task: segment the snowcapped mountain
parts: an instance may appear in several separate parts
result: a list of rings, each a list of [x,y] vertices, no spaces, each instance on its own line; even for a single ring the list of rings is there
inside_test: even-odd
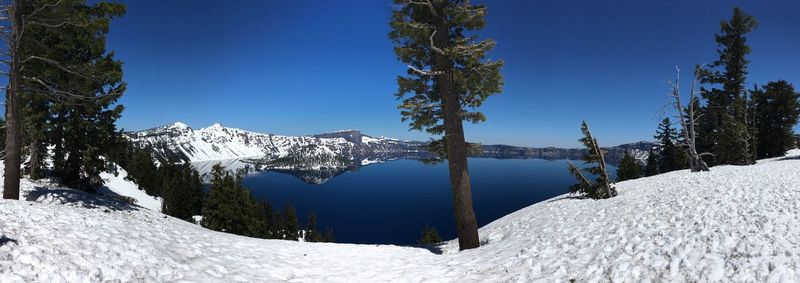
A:
[[[172,160],[187,162],[196,162],[232,159],[252,159],[257,163],[276,169],[320,169],[345,168],[352,164],[361,164],[381,157],[424,152],[420,147],[424,143],[386,138],[377,138],[365,135],[355,129],[311,136],[287,136],[253,132],[234,128],[225,127],[218,123],[208,127],[195,130],[183,123],[177,122],[173,124],[137,132],[129,132],[125,135],[138,147],[151,148],[157,157]]]

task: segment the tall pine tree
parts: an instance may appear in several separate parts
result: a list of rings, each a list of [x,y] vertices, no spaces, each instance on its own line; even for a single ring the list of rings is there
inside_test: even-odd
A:
[[[754,17],[746,13],[737,7],[733,11],[733,16],[727,21],[722,21],[720,25],[722,31],[714,37],[719,47],[718,52],[719,58],[702,75],[702,82],[711,86],[711,89],[701,88],[701,95],[707,101],[706,106],[702,108],[702,114],[699,124],[698,145],[698,151],[713,153],[712,159],[714,164],[749,164],[753,162],[750,143],[754,142],[753,138],[747,127],[747,99],[745,91],[745,84],[748,61],[745,56],[752,52],[746,41],[746,35],[757,27],[757,22]]]
[[[50,133],[63,139],[72,137],[52,130],[46,122],[54,109],[56,103],[62,104],[62,109],[79,109],[84,110],[84,120],[97,119],[96,113],[85,113],[94,109],[86,107],[92,104],[107,107],[115,102],[124,90],[124,85],[121,81],[121,63],[113,59],[113,54],[105,52],[105,37],[111,19],[125,13],[124,5],[105,3],[88,4],[85,0],[33,0],[29,1],[13,1],[2,10],[6,13],[4,30],[9,66],[9,84],[6,94],[7,140],[6,145],[4,198],[18,198],[22,143],[29,145],[27,149],[31,161],[27,167],[34,178],[40,177],[47,142],[45,136]],[[73,162],[83,167],[76,170],[78,175],[85,176],[80,180],[90,185],[84,186],[77,182],[79,187],[93,189],[100,181],[98,173],[104,164],[99,158],[105,148],[102,141],[109,136],[102,132],[106,128],[82,128],[84,132],[91,130],[98,134],[81,141],[88,150],[72,153]],[[101,125],[112,125],[116,117],[105,111],[101,117],[113,119],[103,121]],[[122,107],[117,107],[114,111],[117,118]],[[84,156],[93,156],[88,161]]]
[[[472,4],[465,0],[394,0],[397,7],[392,13],[390,24],[392,30],[389,35],[395,45],[394,51],[398,58],[409,66],[407,75],[398,77],[398,91],[396,95],[403,102],[399,105],[403,121],[410,120],[410,129],[423,130],[435,135],[445,135],[442,142],[448,163],[459,244],[461,250],[479,247],[478,228],[473,206],[467,160],[468,146],[465,140],[462,120],[476,123],[486,120],[482,113],[474,111],[488,97],[501,91],[502,79],[500,72],[502,61],[485,61],[486,53],[495,46],[495,41],[487,39],[479,42],[473,31],[482,29],[485,23],[486,7]]]

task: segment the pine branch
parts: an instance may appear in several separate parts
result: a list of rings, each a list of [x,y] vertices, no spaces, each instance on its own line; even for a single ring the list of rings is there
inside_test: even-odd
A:
[[[72,74],[83,78],[90,79],[94,80],[96,78],[89,76],[70,70],[62,65],[58,61],[43,57],[32,55],[20,61],[20,64],[24,66],[24,64],[31,60],[39,60],[45,62],[62,70],[70,74]]]
[[[575,177],[579,179],[580,184],[581,184],[591,188],[592,184],[582,173],[580,169],[578,168],[573,164],[571,162],[567,161],[568,167],[570,171]]]
[[[433,51],[442,55],[446,55],[445,51],[435,46],[434,41],[434,37],[436,34],[438,30],[434,30],[432,34],[431,34],[429,38],[430,42],[430,46]]]
[[[435,10],[435,8],[430,0],[421,1],[409,0],[407,4],[411,4],[427,6],[432,14],[437,17],[438,17],[438,13]]]
[[[422,70],[410,65],[408,65],[408,68],[414,72],[420,74],[424,76],[434,76],[441,75],[446,74],[444,73],[446,72],[442,71]]]

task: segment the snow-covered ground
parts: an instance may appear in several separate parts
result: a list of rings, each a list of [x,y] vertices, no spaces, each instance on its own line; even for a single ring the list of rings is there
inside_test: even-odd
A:
[[[105,172],[101,173],[100,175],[103,180],[105,185],[99,189],[98,193],[102,194],[126,196],[135,200],[136,204],[145,208],[155,211],[161,212],[162,202],[161,198],[148,195],[142,190],[140,190],[137,184],[129,180],[124,179],[128,176],[128,172],[118,166],[118,173],[116,174]]]
[[[676,281],[799,282],[800,275],[800,151],[794,151],[789,158],[766,160],[752,166],[723,166],[712,168],[713,172],[691,173],[685,170],[616,184],[620,196],[606,200],[577,199],[565,195],[524,208],[480,228],[482,247],[458,253],[456,241],[445,242],[441,256],[422,248],[390,246],[314,243],[254,239],[216,232],[148,210],[66,189],[53,188],[27,180],[23,181],[23,201],[0,200],[0,281],[178,281],[315,281],[364,282],[387,281],[415,282],[422,281],[486,281],[549,282],[553,281],[606,282]]]

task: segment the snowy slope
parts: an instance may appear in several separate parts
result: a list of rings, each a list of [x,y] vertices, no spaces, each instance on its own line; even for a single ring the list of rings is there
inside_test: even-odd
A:
[[[144,190],[140,190],[137,184],[129,180],[124,179],[128,176],[127,171],[118,167],[117,174],[106,172],[101,173],[100,176],[104,181],[104,186],[99,189],[98,193],[103,194],[124,196],[129,197],[135,200],[136,204],[143,207],[157,212],[161,212],[162,202],[161,198],[148,195]]]
[[[436,255],[424,249],[410,247],[292,242],[254,239],[215,232],[158,213],[63,189],[47,189],[27,181],[23,181],[27,201],[0,200],[0,281],[112,281],[281,281],[310,282],[442,281],[459,282],[488,281],[549,282],[554,281],[607,282],[673,281],[795,282],[800,281],[800,166],[800,151],[789,158],[766,160],[752,166],[723,166],[712,168],[713,172],[691,173],[685,170],[616,184],[620,196],[607,200],[578,199],[562,196],[527,207],[480,228],[482,248],[456,253],[457,245],[453,240],[443,245],[444,254]]]

